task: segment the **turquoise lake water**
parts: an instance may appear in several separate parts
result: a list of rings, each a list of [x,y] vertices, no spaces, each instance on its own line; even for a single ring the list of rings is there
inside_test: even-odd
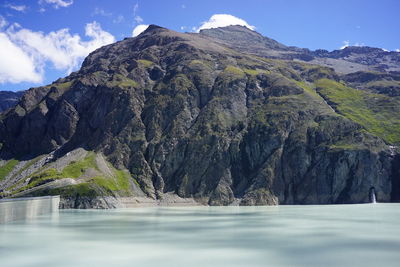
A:
[[[0,225],[0,267],[14,266],[28,267],[33,266],[48,267],[59,266],[87,266],[91,267],[116,266],[281,266],[400,266],[400,204],[365,204],[359,205],[250,207],[182,207],[146,208],[107,210],[63,210],[58,213],[42,216],[30,221],[9,223]]]

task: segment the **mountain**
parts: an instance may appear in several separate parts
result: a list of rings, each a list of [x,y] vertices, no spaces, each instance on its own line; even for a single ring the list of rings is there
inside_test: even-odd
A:
[[[1,112],[7,109],[15,106],[18,102],[22,96],[24,92],[22,91],[17,92],[7,91],[0,91],[0,112]]]
[[[238,51],[252,54],[268,58],[292,60],[325,66],[332,68],[339,73],[346,74],[358,71],[374,71],[381,72],[400,71],[400,52],[389,52],[379,48],[350,46],[340,50],[329,51],[321,49],[314,51],[308,49],[293,47],[288,47],[258,33],[250,30],[243,26],[229,26],[221,28],[201,30],[200,35],[210,37],[211,41],[215,41]]]
[[[168,205],[174,204],[243,205],[360,203],[369,202],[368,193],[371,187],[375,188],[378,201],[397,201],[400,197],[400,159],[397,146],[400,142],[400,99],[398,95],[398,75],[388,70],[346,73],[298,58],[307,52],[314,58],[333,56],[334,51],[327,54],[286,46],[240,26],[232,26],[202,31],[198,34],[175,32],[152,24],[148,29],[137,37],[125,39],[92,52],[84,61],[80,70],[47,86],[29,89],[15,107],[1,114],[0,123],[0,195],[6,197],[34,196],[61,194],[63,207],[84,208],[104,208],[136,205],[141,203]],[[340,55],[337,59],[348,63],[348,56]]]

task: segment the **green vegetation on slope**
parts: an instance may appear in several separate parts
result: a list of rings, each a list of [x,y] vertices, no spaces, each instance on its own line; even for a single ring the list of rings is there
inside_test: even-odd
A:
[[[43,184],[47,182],[54,181],[52,180],[63,178],[59,172],[55,169],[54,168],[50,168],[46,170],[37,174],[32,175],[29,181],[29,184],[19,190],[20,191],[26,190],[27,189],[32,188],[38,185]]]
[[[192,69],[199,69],[205,68],[209,70],[212,70],[213,68],[213,63],[209,61],[204,60],[200,60],[196,59],[191,61],[190,60],[189,67]]]
[[[222,74],[226,75],[227,76],[232,78],[233,79],[238,79],[243,78],[245,74],[242,69],[239,68],[231,65],[228,65],[224,70]]]
[[[34,195],[59,195],[63,197],[74,197],[78,196],[89,197],[94,197],[98,194],[95,188],[92,187],[90,183],[85,182],[79,184],[66,186],[64,187],[48,189],[46,190],[35,192]]]
[[[57,84],[54,84],[57,88],[61,89],[65,90],[63,89],[67,89],[71,87],[72,83],[72,81],[70,81],[66,82]],[[53,84],[51,85],[53,86]]]
[[[370,93],[348,87],[343,84],[327,79],[321,79],[316,82],[317,90],[328,102],[331,102],[334,107],[339,113],[363,126],[366,130],[392,144],[400,144],[400,99],[397,97],[390,97],[383,95]]]
[[[93,153],[89,153],[83,160],[77,162],[73,161],[62,170],[61,172],[56,169],[52,168],[47,169],[43,171],[39,171],[33,174],[29,177],[30,179],[28,185],[18,190],[21,191],[32,188],[38,185],[58,179],[65,178],[77,178],[84,174],[85,171],[90,168],[96,168],[95,158],[97,154]]]
[[[260,74],[270,74],[271,72],[267,70],[261,69],[257,69],[259,68],[253,69],[245,68],[243,69],[242,69],[247,75],[252,76],[256,76]]]
[[[143,59],[139,59],[138,61],[137,59],[137,62],[147,68],[150,67],[155,64],[156,63],[154,63],[151,61]]]
[[[89,153],[87,157],[85,157],[82,161],[72,162],[68,165],[62,170],[61,175],[62,177],[77,178],[81,176],[87,169],[92,168],[96,169],[97,167],[95,161],[96,154],[94,153]]]
[[[116,195],[121,196],[128,196],[132,195],[129,181],[131,178],[129,173],[122,170],[118,170],[114,169],[114,174],[112,177],[108,176],[100,175],[93,177],[89,179],[85,182],[74,185],[70,185],[63,187],[48,190],[48,194],[52,195],[71,196],[75,195],[93,197],[97,195],[110,196]],[[137,184],[135,180],[133,181]]]
[[[351,143],[342,142],[342,141],[331,145],[328,147],[332,150],[356,150],[365,149],[365,146],[360,145],[362,144],[354,143],[349,144]]]
[[[8,161],[4,166],[0,167],[0,180],[3,180],[14,168],[18,163],[20,161],[13,159],[12,159]]]
[[[131,177],[130,178],[130,174],[125,171],[121,170],[118,170],[114,169],[110,164],[109,168],[110,166],[114,171],[115,175],[111,178],[112,177],[97,176],[93,178],[92,182],[101,187],[107,190],[109,194],[117,193],[120,195],[126,196],[130,194],[130,185],[129,181]]]
[[[127,88],[133,87],[137,87],[139,86],[137,82],[124,76],[120,74],[115,74],[112,81],[107,82],[107,85],[110,87],[119,87],[124,89]]]
[[[46,194],[56,195],[60,194],[64,196],[78,195],[82,196],[111,195],[117,194],[122,196],[126,196],[130,195],[130,182],[131,176],[127,171],[115,169],[111,164],[107,163],[112,175],[103,174],[100,170],[96,163],[96,154],[90,151],[87,156],[81,161],[73,161],[63,169],[60,171],[54,168],[49,168],[32,174],[29,178],[29,183],[25,186],[12,193],[18,193],[55,180],[65,178],[81,178],[87,170],[92,169],[96,175],[93,177],[84,178],[84,182],[74,185],[69,185],[64,187],[46,190]],[[43,192],[39,192],[34,194],[40,195]],[[136,180],[132,180],[137,184]]]

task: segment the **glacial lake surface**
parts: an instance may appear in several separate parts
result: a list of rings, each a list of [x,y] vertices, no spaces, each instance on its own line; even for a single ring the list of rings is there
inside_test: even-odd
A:
[[[41,216],[31,220],[0,224],[0,267],[16,266],[24,267],[83,266],[87,267],[130,266],[150,267],[185,266],[309,266],[400,266],[400,204],[363,204],[357,205],[301,206],[246,207],[160,207],[108,210],[61,210],[56,213]]]

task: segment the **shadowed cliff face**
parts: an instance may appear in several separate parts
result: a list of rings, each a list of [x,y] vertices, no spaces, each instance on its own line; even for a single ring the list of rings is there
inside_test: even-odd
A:
[[[15,106],[18,102],[22,96],[24,92],[22,91],[18,92],[6,91],[0,91],[0,112],[4,111],[10,108]]]
[[[368,202],[368,191],[371,186],[376,187],[378,201],[390,201],[392,197],[393,149],[385,143],[398,144],[398,128],[388,129],[379,118],[382,102],[366,101],[378,97],[369,92],[361,91],[345,86],[333,69],[298,62],[258,57],[224,45],[219,39],[213,40],[220,30],[208,30],[208,34],[182,34],[152,25],[137,38],[130,38],[96,50],[85,59],[81,70],[50,85],[28,90],[16,107],[3,114],[0,123],[0,134],[2,166],[9,169],[0,179],[3,196],[10,195],[61,194],[75,204],[66,204],[73,207],[82,207],[80,200],[84,199],[86,208],[92,206],[90,200],[97,196],[138,196],[162,200],[167,193],[213,205],[319,204]],[[350,92],[360,98],[355,107],[348,105],[344,93]],[[274,41],[264,42],[267,49],[287,51],[286,47]],[[399,120],[396,108],[391,106],[381,114]],[[82,148],[96,155],[92,157],[74,151]],[[368,109],[367,120],[362,117],[364,109]],[[232,32],[232,40],[238,39],[237,32]],[[254,33],[248,33],[259,39],[264,37]],[[224,33],[225,39],[229,34],[229,26]],[[105,156],[107,163],[100,160]]]

